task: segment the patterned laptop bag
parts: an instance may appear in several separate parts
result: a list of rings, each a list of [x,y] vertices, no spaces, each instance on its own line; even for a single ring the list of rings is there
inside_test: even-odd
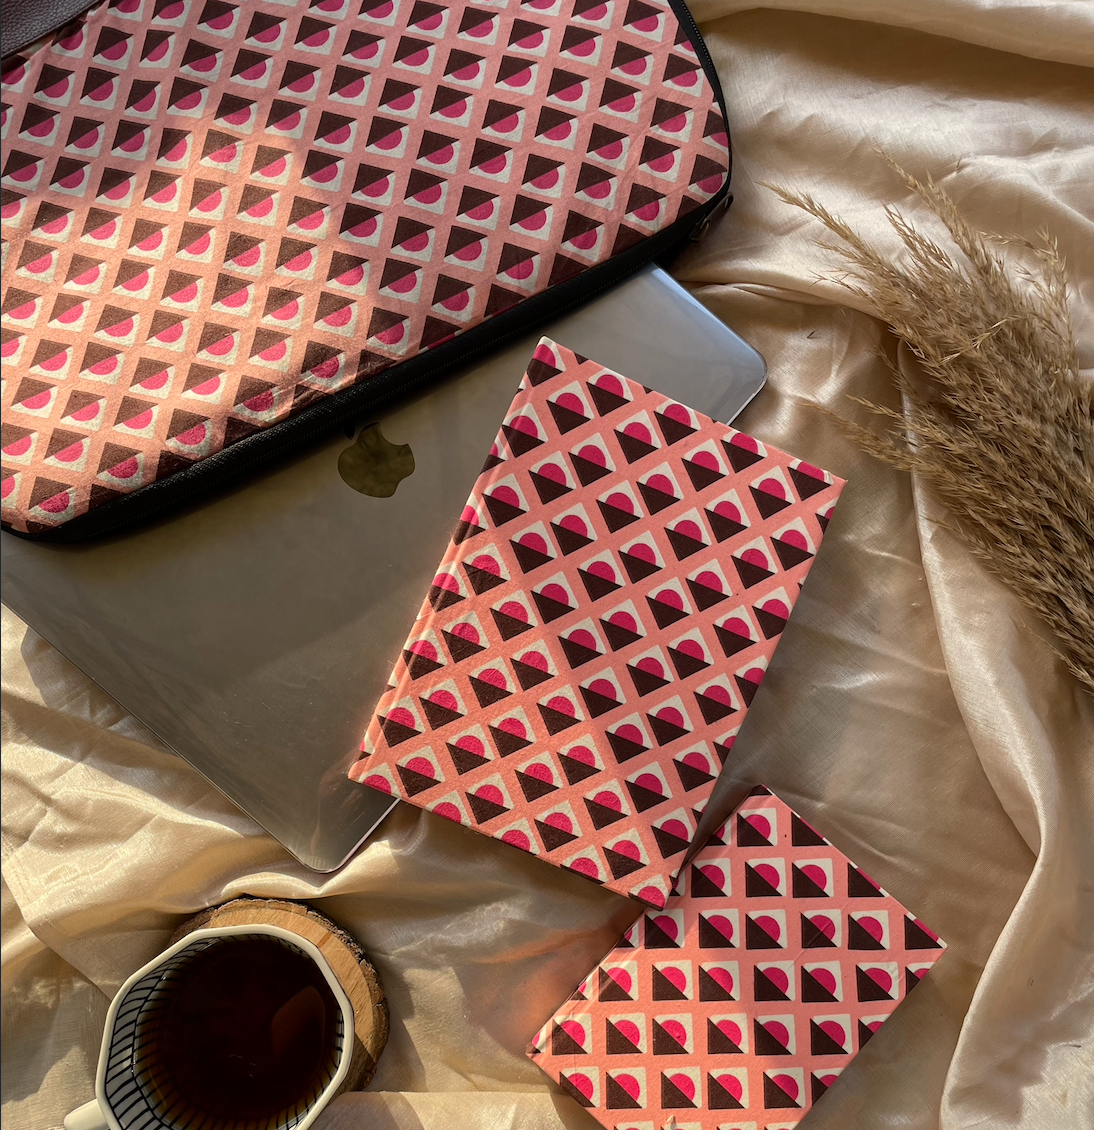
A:
[[[586,299],[651,259],[667,255],[701,233],[715,211],[729,203],[730,158],[724,104],[713,63],[682,0],[406,0],[107,0],[42,36],[18,19],[8,26],[3,65],[2,523],[19,534],[68,540],[106,532],[195,496],[361,415],[479,353]],[[65,4],[53,0],[35,12],[40,21]]]

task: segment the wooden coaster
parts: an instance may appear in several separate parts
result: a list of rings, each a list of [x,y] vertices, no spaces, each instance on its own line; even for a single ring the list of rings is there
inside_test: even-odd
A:
[[[388,1007],[378,975],[355,939],[329,919],[304,903],[246,897],[242,897],[201,912],[181,925],[170,940],[172,945],[196,929],[261,924],[279,927],[305,938],[320,950],[349,998],[354,1010],[354,1042],[349,1071],[338,1093],[364,1089],[375,1074],[378,1059],[387,1041],[389,1029]]]

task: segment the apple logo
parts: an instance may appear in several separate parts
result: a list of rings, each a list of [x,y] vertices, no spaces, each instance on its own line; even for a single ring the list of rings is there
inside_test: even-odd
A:
[[[346,484],[358,492],[373,497],[386,498],[394,495],[400,482],[415,471],[415,461],[410,446],[406,444],[394,445],[383,436],[379,424],[370,424],[362,429],[353,445],[344,449],[339,455],[338,468],[340,476]]]

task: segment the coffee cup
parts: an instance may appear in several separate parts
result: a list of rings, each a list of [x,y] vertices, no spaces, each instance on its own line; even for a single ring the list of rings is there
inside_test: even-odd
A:
[[[306,939],[276,926],[258,924],[200,929],[187,935],[127,979],[110,1003],[96,1076],[95,1099],[65,1117],[66,1130],[305,1130],[338,1091],[349,1069],[353,1047],[354,1019],[352,1004],[319,949]]]

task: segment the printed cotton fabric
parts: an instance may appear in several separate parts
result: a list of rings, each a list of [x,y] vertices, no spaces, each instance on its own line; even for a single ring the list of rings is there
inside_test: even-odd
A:
[[[531,1041],[527,1054],[608,1130],[658,1130],[675,1118],[680,1130],[784,1130],[795,1125],[828,1090],[941,956],[946,944],[765,787],[758,785],[729,819],[711,835],[678,878],[664,909],[647,911]]]
[[[781,0],[778,8],[730,0],[704,0],[694,6],[726,87],[737,154],[734,209],[674,271],[767,358],[769,385],[734,425],[849,480],[815,566],[708,809],[718,822],[761,780],[943,938],[948,951],[803,1121],[806,1130],[1083,1130],[1091,1124],[1094,937],[1094,709],[1013,597],[972,560],[920,485],[862,456],[820,409],[864,420],[849,394],[900,407],[881,353],[897,358],[892,338],[866,305],[823,279],[833,266],[816,224],[777,201],[761,181],[812,192],[871,238],[886,238],[885,205],[896,203],[929,227],[873,147],[881,145],[915,172],[935,174],[978,228],[1034,238],[1042,225],[1057,234],[1071,274],[1071,308],[1085,377],[1094,378],[1093,72],[1094,13],[1086,2],[1029,5],[981,0]],[[369,1093],[339,1099],[319,1124],[323,1130],[597,1130],[595,1121],[523,1056],[526,1042],[637,917],[636,903],[448,822],[403,805],[344,871],[324,878],[307,872],[31,632],[9,616],[4,625],[3,1089],[5,1130],[59,1128],[64,1112],[87,1099],[109,993],[162,947],[185,914],[241,893],[308,898],[360,937],[380,968],[392,1007],[392,1036]]]
[[[770,663],[832,514],[844,482],[544,338],[532,356],[373,718],[350,776],[649,905],[663,906],[711,791]]]
[[[270,0],[242,5],[200,0],[109,0],[32,51],[5,60],[0,215],[4,232],[2,519],[21,531],[48,529],[169,475],[391,366],[430,349],[633,246],[697,209],[723,187],[730,166],[725,123],[694,46],[665,0],[453,0]]]

